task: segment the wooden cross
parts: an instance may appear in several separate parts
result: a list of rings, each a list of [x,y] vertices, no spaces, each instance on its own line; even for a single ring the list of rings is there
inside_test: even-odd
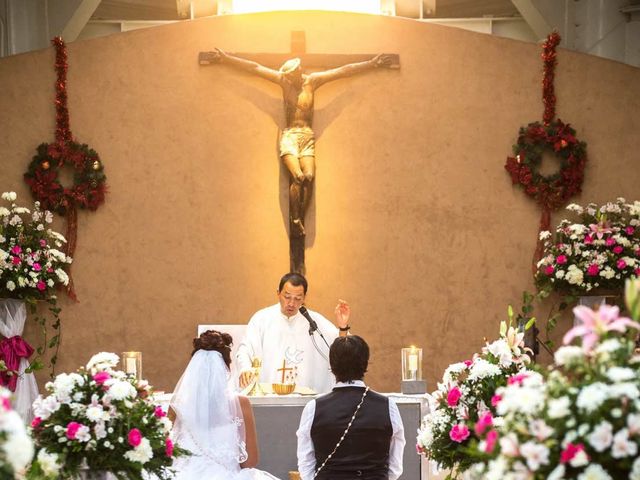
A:
[[[333,54],[311,53],[306,53],[306,40],[304,31],[291,31],[291,52],[287,53],[231,53],[234,55],[248,59],[277,70],[285,61],[294,57],[300,58],[304,68],[315,69],[321,69],[332,68],[347,64],[369,60],[377,54]],[[200,65],[212,65],[215,52],[199,52],[199,61]],[[400,68],[399,54],[389,54],[392,60],[392,64],[391,68]]]
[[[231,53],[230,55],[254,62],[277,71],[283,63],[291,58],[298,57],[304,68],[328,70],[347,65],[371,60],[376,54],[334,54],[306,53],[305,31],[291,31],[291,52],[287,53]],[[289,239],[290,261],[290,271],[305,274],[305,236],[303,224],[304,217],[295,219],[291,218],[292,204],[292,197],[290,196],[289,210],[290,220]],[[199,52],[199,65],[209,65],[217,63],[218,53],[214,52]],[[386,54],[390,62],[387,68],[399,68],[399,54]],[[290,188],[295,188],[296,184],[290,184]],[[303,199],[305,195],[299,194]],[[293,182],[292,177],[289,182]],[[308,206],[306,202],[305,210]]]
[[[285,375],[287,371],[292,371],[295,369],[292,367],[286,367],[286,359],[283,359],[283,364],[282,368],[277,369],[277,371],[282,371],[282,379],[281,383],[284,384],[285,382]]]

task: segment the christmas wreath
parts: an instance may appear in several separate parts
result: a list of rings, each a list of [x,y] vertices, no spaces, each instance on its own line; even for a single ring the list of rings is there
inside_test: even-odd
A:
[[[586,160],[586,143],[577,140],[575,130],[560,120],[555,120],[546,125],[536,122],[531,123],[526,127],[520,127],[517,144],[513,146],[514,157],[508,157],[505,168],[510,173],[513,184],[518,184],[523,187],[526,194],[533,198],[543,207],[554,210],[563,205],[570,197],[581,192]],[[560,162],[559,171],[551,175],[545,176],[538,171],[545,151],[554,153]]]
[[[74,141],[63,143],[41,144],[37,149],[37,153],[33,158],[24,177],[34,197],[39,200],[44,208],[64,215],[72,204],[83,209],[96,210],[98,206],[104,202],[106,190],[106,179],[102,163],[97,153],[85,144],[80,144]],[[74,173],[73,185],[69,187],[63,186],[59,180],[59,170],[66,165],[72,166]]]

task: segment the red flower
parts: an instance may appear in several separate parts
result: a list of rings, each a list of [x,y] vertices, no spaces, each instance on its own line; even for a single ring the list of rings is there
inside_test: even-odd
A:
[[[128,436],[128,442],[132,447],[136,447],[140,444],[142,439],[142,435],[139,429],[135,428],[134,428],[129,431]]]

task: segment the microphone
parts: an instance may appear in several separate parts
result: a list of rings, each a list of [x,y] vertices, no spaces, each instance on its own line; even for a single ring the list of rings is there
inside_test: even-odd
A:
[[[313,319],[310,315],[306,307],[302,305],[299,309],[299,311],[308,321],[310,326],[309,329],[309,335],[312,335],[314,331],[317,331],[318,329],[317,323]]]

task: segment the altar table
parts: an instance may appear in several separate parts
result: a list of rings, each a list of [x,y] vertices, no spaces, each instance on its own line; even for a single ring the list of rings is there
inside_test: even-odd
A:
[[[270,473],[283,480],[289,480],[288,471],[297,471],[297,461],[296,454],[297,440],[296,433],[303,408],[315,396],[304,396],[296,395],[276,396],[270,395],[262,397],[248,397],[252,405],[255,417],[260,455],[260,461],[257,467]],[[428,462],[421,456],[416,453],[416,434],[422,418],[429,411],[428,395],[407,395],[390,393],[386,395],[398,405],[404,428],[406,442],[403,458],[403,473],[400,480],[427,480],[429,476]],[[157,399],[166,410],[170,402],[171,394],[159,395]]]
[[[307,402],[314,398],[313,396],[270,396],[266,397],[249,397],[253,407],[256,424],[260,454],[260,461],[258,467],[284,480],[288,479],[288,472],[297,470],[296,448],[297,444],[296,432],[302,411]],[[428,478],[428,466],[426,461],[416,453],[416,433],[422,418],[428,411],[427,396],[421,395],[385,394],[398,405],[404,427],[406,443],[404,451],[402,480],[424,480]]]

